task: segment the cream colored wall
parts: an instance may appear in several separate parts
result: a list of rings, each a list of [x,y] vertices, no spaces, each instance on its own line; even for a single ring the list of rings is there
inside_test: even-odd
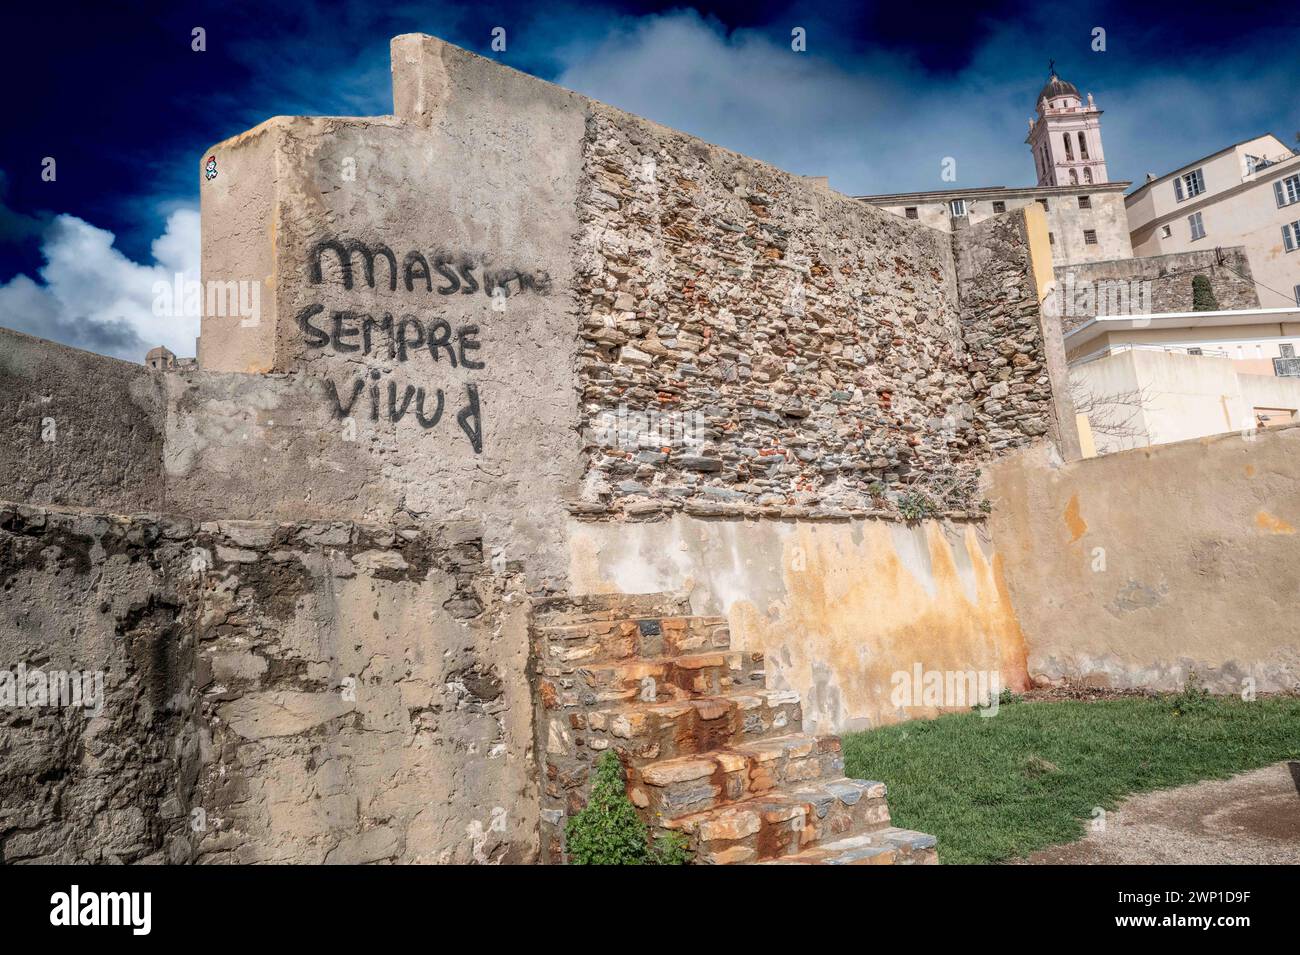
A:
[[[1052,252],[1054,264],[1061,265],[1131,258],[1133,254],[1123,196],[1120,192],[1090,192],[1088,185],[1081,185],[1077,194],[1048,196],[1047,227],[1054,237]],[[880,207],[904,217],[908,207],[916,206],[920,223],[945,232],[953,231],[948,202],[944,201],[906,203]],[[974,225],[996,215],[991,197],[967,200],[968,224]],[[1007,212],[1038,204],[1033,196],[1003,197]],[[1097,244],[1086,244],[1083,232],[1090,229],[1097,233]],[[1088,195],[1091,200],[1091,209],[1079,209],[1078,196]]]
[[[1077,390],[1086,390],[1099,397],[1140,393],[1142,408],[1131,413],[1111,408],[1100,413],[1113,421],[1119,413],[1135,433],[1130,436],[1105,435],[1098,427],[1098,415],[1089,415],[1098,451],[1102,454],[1148,445],[1163,444],[1233,431],[1249,431],[1255,427],[1255,408],[1300,409],[1300,379],[1240,374],[1233,361],[1222,358],[1145,350],[1129,350],[1071,367],[1071,380]]]
[[[1300,157],[1295,157],[1246,177],[1244,155],[1277,154],[1286,148],[1273,137],[1262,137],[1201,165],[1207,193],[1177,203],[1171,179],[1159,182],[1126,207],[1133,251],[1141,257],[1225,246],[1244,245],[1262,308],[1296,305],[1294,286],[1300,283],[1300,249],[1287,253],[1281,231],[1283,224],[1300,220],[1300,203],[1277,207],[1272,183],[1300,172]],[[1187,216],[1200,211],[1206,235],[1193,241]],[[1172,234],[1167,238],[1161,235],[1161,225],[1169,225]]]
[[[1000,561],[979,524],[926,521],[917,525],[870,519],[836,522],[766,520],[705,520],[678,514],[669,520],[650,523],[571,522],[570,579],[574,594],[686,592],[694,613],[727,615],[732,629],[733,646],[765,653],[768,688],[796,690],[802,697],[805,728],[819,732],[839,732],[938,713],[932,708],[899,709],[890,701],[892,674],[921,664],[924,671],[999,671],[1003,686],[1022,687],[1025,680],[1023,644],[1001,574]]]
[[[1178,690],[1192,673],[1207,687],[1225,693],[1294,689],[1300,685],[1300,628],[1296,624],[1296,595],[1300,590],[1300,483],[1295,464],[1300,454],[1300,425],[1245,436],[1233,434],[1132,451],[1064,465],[1036,447],[994,462],[989,469],[990,527],[1028,648],[1030,675],[1048,681],[1064,680],[1100,686]]]

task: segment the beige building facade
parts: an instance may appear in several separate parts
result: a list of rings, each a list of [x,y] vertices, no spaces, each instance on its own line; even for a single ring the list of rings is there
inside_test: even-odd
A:
[[[1264,135],[1226,148],[1145,183],[1125,199],[1134,255],[1152,256],[1225,246],[1243,246],[1246,252],[1263,307],[1300,306],[1300,157],[1274,135]]]
[[[1133,258],[1123,194],[1131,182],[1109,182],[1101,139],[1100,113],[1090,93],[1085,104],[1076,87],[1053,73],[1037,96],[1037,117],[1030,120],[1027,142],[1034,158],[1037,186],[1013,188],[1000,186],[864,196],[857,199],[945,232],[957,232],[992,216],[1038,203],[1046,214],[1053,262],[1056,267]]]
[[[1123,192],[1131,183],[1117,182],[1085,187],[1069,185],[1015,188],[991,187],[857,197],[862,201],[945,232],[956,232],[994,216],[1037,203],[1045,211],[1054,265],[1061,266],[1131,258],[1134,253],[1130,244]]]

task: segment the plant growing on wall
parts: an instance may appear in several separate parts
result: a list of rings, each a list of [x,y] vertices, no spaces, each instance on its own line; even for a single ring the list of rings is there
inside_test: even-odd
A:
[[[613,750],[606,750],[597,763],[589,801],[581,811],[567,821],[566,834],[569,863],[583,865],[674,865],[689,863],[689,851],[684,837],[674,833],[661,835],[651,847],[647,828],[627,796],[621,763]]]
[[[908,492],[898,497],[897,506],[900,514],[906,521],[917,521],[936,515],[938,511],[934,503],[922,492]]]
[[[1192,281],[1193,303],[1193,311],[1215,311],[1220,307],[1208,276],[1198,274],[1193,277]]]

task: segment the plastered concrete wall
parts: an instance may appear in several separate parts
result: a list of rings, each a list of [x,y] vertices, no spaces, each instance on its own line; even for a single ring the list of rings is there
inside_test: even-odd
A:
[[[1067,680],[1103,686],[1177,689],[1193,671],[1202,683],[1220,692],[1241,692],[1249,676],[1259,691],[1293,689],[1300,683],[1300,629],[1295,620],[1296,594],[1300,588],[1300,484],[1294,463],[1300,448],[1300,427],[1284,427],[1245,437],[1237,433],[1119,453],[1063,466],[1038,448],[1003,459],[990,467],[991,531],[1027,646],[1031,678],[1047,681]]]
[[[537,856],[537,800],[532,760],[531,692],[527,680],[527,602],[517,577],[488,573],[477,527],[323,523],[225,522],[199,525],[189,520],[3,505],[0,510],[0,692],[12,692],[15,673],[99,672],[104,690],[99,711],[5,698],[0,711],[0,862],[524,862]]]
[[[1257,412],[1270,409],[1285,413],[1300,410],[1300,379],[1239,373],[1237,363],[1227,358],[1133,349],[1080,364],[1070,370],[1080,394],[1091,394],[1098,398],[1090,409],[1097,450],[1103,454],[1147,445],[1164,444],[1228,432],[1249,432],[1257,426]]]
[[[346,475],[296,476],[273,468],[259,501],[272,509],[259,516],[374,515],[400,507],[426,520],[483,519],[491,549],[525,561],[538,586],[547,586],[562,549],[563,499],[575,496],[581,469],[573,368],[577,345],[572,254],[586,102],[574,94],[425,36],[393,40],[396,115],[365,118],[279,117],[204,152],[217,160],[218,176],[203,183],[204,280],[272,282],[260,322],[249,327],[238,317],[204,315],[201,360],[205,372],[281,372],[296,426],[310,420],[325,471],[346,460]],[[208,472],[200,463],[186,470],[185,500],[232,500],[239,495],[227,469]],[[243,386],[209,380],[188,395],[218,415],[238,414],[220,394]],[[234,434],[223,451],[207,438],[208,456],[240,457]],[[275,449],[290,441],[266,426],[263,434]]]
[[[162,379],[142,366],[112,359],[0,328],[0,499],[129,510],[159,509],[163,498],[161,455],[165,416]]]
[[[768,687],[794,690],[801,694],[805,726],[820,732],[842,732],[940,712],[937,708],[897,707],[891,699],[893,674],[921,665],[924,671],[998,671],[1003,685],[1022,689],[1026,682],[1025,649],[1003,576],[1001,560],[979,523],[929,521],[913,524],[880,519],[841,521],[705,520],[678,515],[669,520],[641,523],[573,522],[571,577],[575,593],[685,593],[694,613],[727,615],[734,647],[764,652]]]

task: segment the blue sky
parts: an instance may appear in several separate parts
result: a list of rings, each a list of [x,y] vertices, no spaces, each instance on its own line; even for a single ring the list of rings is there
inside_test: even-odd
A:
[[[746,3],[702,5],[623,3],[150,3],[128,5],[58,3],[8,13],[0,60],[10,100],[0,142],[0,325],[135,360],[158,341],[189,355],[198,320],[151,315],[151,284],[177,272],[198,277],[198,160],[208,146],[276,114],[379,114],[391,110],[387,40],[398,33],[424,31],[623,108],[798,173],[829,176],[834,188],[856,194],[939,188],[942,158],[957,159],[957,186],[1032,184],[1033,164],[1023,136],[1049,61],[1104,108],[1103,137],[1111,178],[1139,181],[1253,135],[1270,131],[1292,145],[1300,128],[1300,5],[1282,3],[931,3]],[[792,28],[806,29],[807,52],[790,49]],[[506,29],[507,51],[490,50],[492,29]],[[206,51],[190,49],[194,27],[206,30]],[[1105,28],[1106,50],[1092,50],[1094,27]],[[56,161],[54,182],[41,178],[46,156]]]

